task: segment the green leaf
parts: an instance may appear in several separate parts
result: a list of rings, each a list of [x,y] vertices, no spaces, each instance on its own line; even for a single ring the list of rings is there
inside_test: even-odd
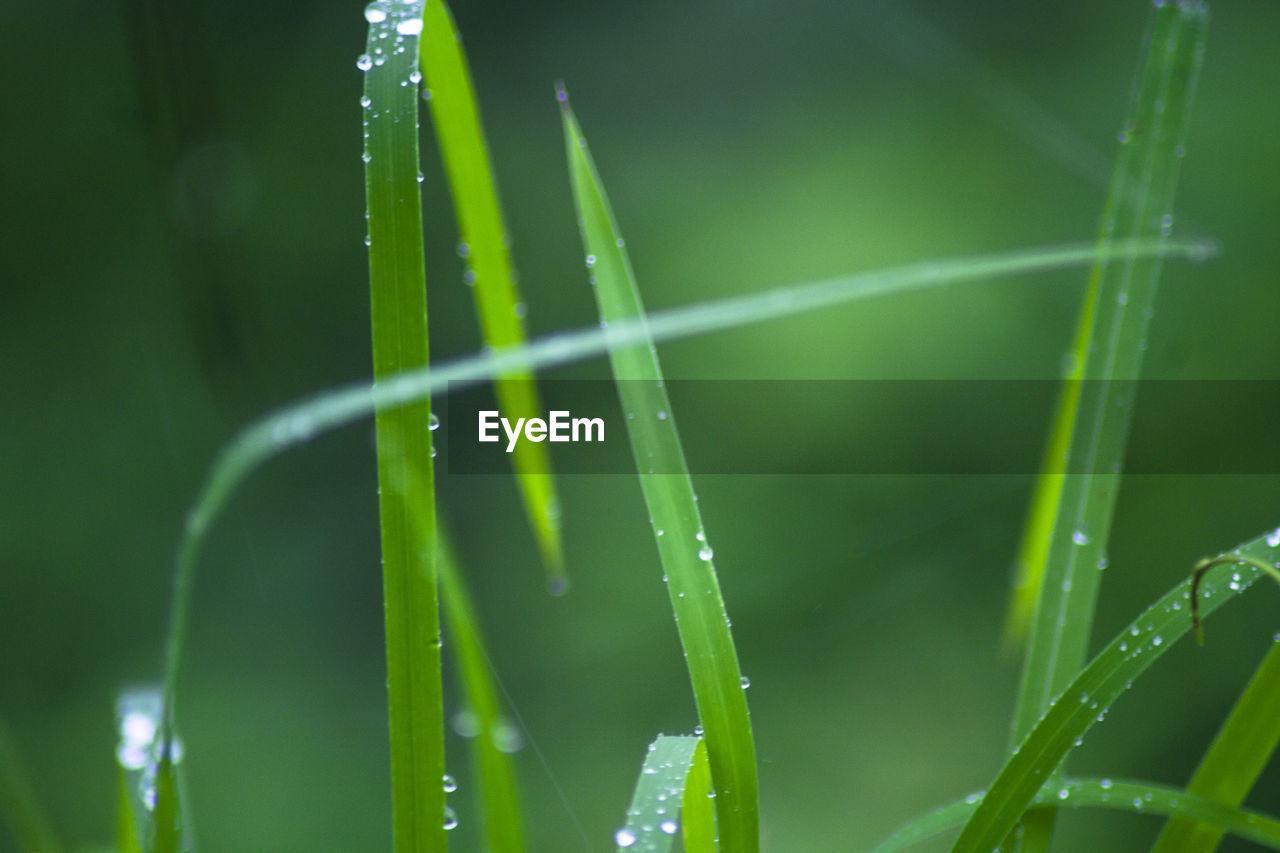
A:
[[[1014,636],[1026,622],[1030,602],[1036,602],[1030,621],[1030,637],[1011,733],[1013,744],[1022,739],[1058,692],[1074,677],[1085,661],[1118,491],[1125,449],[1161,266],[1160,257],[1100,259],[1092,270],[1072,354],[1078,361],[1065,383],[1022,545],[1017,587],[1006,636]],[[1204,43],[1208,12],[1198,1],[1155,6],[1146,57],[1120,144],[1099,241],[1102,250],[1118,239],[1166,238],[1171,231],[1174,195]],[[1051,811],[1035,814],[1026,853],[1047,850],[1053,822]]]
[[[1231,807],[1240,806],[1280,743],[1280,641],[1274,641],[1186,787],[1188,792]],[[1151,853],[1211,853],[1217,846],[1223,834],[1223,827],[1183,815],[1167,822]]]
[[[450,646],[456,659],[466,705],[465,711],[474,722],[471,742],[471,758],[479,788],[477,797],[478,813],[488,849],[502,853],[521,853],[525,848],[518,787],[510,751],[511,726],[503,717],[492,681],[479,623],[451,546],[442,532],[438,537],[438,567],[444,611],[451,641]]]
[[[694,754],[701,738],[690,736],[660,736],[651,744],[639,775],[625,825],[614,834],[618,849],[627,853],[668,853],[679,830],[680,816],[675,804],[682,801]]]
[[[705,742],[700,739],[694,753],[682,800],[682,839],[685,853],[716,853],[714,812],[712,795],[710,769]]]
[[[524,309],[515,281],[504,220],[471,79],[460,38],[446,3],[432,1],[425,5],[421,53],[426,90],[462,240],[459,252],[466,257],[484,342],[494,348],[517,346],[525,342]],[[559,508],[547,445],[521,441],[511,456],[527,515],[537,539],[548,574],[549,589],[558,593],[566,590]],[[542,415],[536,385],[527,366],[505,373],[495,381],[498,403],[508,418],[533,418]]]
[[[375,420],[385,612],[394,848],[399,852],[446,850],[443,724],[432,461],[429,402],[424,399],[408,406],[377,411]],[[395,373],[428,365],[428,342],[418,154],[418,87],[409,84],[418,73],[418,34],[422,28],[422,1],[369,6],[365,15],[370,22],[367,51],[357,63],[364,72],[365,164],[369,235],[370,292],[375,385]]]
[[[645,315],[619,230],[586,145],[563,89],[559,90],[573,192],[605,336],[643,492],[651,520],[706,742],[715,794],[718,835],[723,849],[737,853],[755,853],[759,844],[755,748],[738,659],[712,561],[712,547],[705,533],[652,340],[648,335],[636,342],[615,339],[609,328],[622,321],[645,322]]]
[[[1161,816],[1169,815],[1214,826],[1249,841],[1274,849],[1280,849],[1280,819],[1226,805],[1208,798],[1156,783],[1130,780],[1094,779],[1064,779],[1042,788],[1033,799],[1034,804],[1078,808],[1101,808]],[[960,826],[972,815],[984,798],[981,792],[942,807],[908,823],[875,847],[870,853],[894,853]]]
[[[21,853],[54,853],[63,849],[44,810],[41,806],[19,758],[12,734],[6,721],[0,716],[0,816],[7,825]]]
[[[1189,597],[1192,582],[1188,580],[1174,587],[1110,642],[1058,696],[1006,762],[978,809],[972,814],[954,848],[955,853],[985,853],[1000,844],[1032,802],[1037,790],[1057,771],[1063,759],[1128,686],[1192,628]],[[1200,611],[1205,617],[1247,588],[1265,572],[1248,562],[1213,566],[1199,586]],[[1280,555],[1280,546],[1270,546],[1267,533],[1222,556],[1244,556],[1273,565]]]

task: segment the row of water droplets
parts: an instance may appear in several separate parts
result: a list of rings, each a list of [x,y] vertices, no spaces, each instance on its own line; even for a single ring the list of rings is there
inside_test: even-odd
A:
[[[159,733],[163,703],[159,688],[145,688],[123,693],[118,700],[118,731],[119,739],[116,755],[119,765],[131,775],[139,774],[138,797],[147,810],[154,810],[156,799],[156,776],[159,759],[159,745],[156,740]],[[181,761],[183,754],[182,742],[175,737],[170,746],[170,759],[175,764]]]

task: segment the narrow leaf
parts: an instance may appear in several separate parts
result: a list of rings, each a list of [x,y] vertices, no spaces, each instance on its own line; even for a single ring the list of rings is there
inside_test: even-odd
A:
[[[55,853],[63,849],[20,761],[14,739],[6,721],[0,716],[0,815],[22,853]]]
[[[699,740],[692,762],[682,801],[682,839],[685,853],[716,853],[715,824],[710,770],[705,741]]]
[[[679,831],[680,816],[677,804],[682,801],[695,749],[701,741],[698,737],[661,735],[651,744],[639,775],[625,825],[614,834],[618,850],[628,853],[668,853]]]
[[[487,849],[501,853],[520,853],[526,848],[513,760],[510,755],[510,724],[503,718],[490,672],[479,623],[452,549],[444,535],[438,537],[438,567],[442,601],[454,656],[457,664],[471,729],[471,761],[478,784],[477,805]]]
[[[1057,697],[1007,761],[977,810],[971,816],[954,848],[955,853],[985,853],[1000,844],[1032,802],[1036,791],[1056,772],[1067,753],[1077,745],[1102,714],[1143,673],[1176,642],[1192,630],[1189,596],[1192,584],[1189,578],[1161,598],[1109,643]],[[1267,573],[1248,562],[1214,566],[1204,577],[1198,590],[1201,615],[1207,616]],[[1223,557],[1242,556],[1272,564],[1280,557],[1280,544],[1271,545],[1270,533],[1246,543]]]
[[[441,671],[429,402],[424,399],[408,406],[377,411],[375,420],[386,633],[393,828],[393,840],[396,851],[443,851],[446,847]],[[366,182],[373,352],[375,386],[395,373],[428,365],[428,343],[418,153],[418,95],[412,82],[418,73],[418,35],[422,29],[422,1],[393,4],[373,3],[365,11],[370,24],[367,51],[356,63],[365,73],[364,97]]]
[[[421,57],[429,104],[451,192],[462,241],[458,249],[468,264],[468,282],[472,287],[484,341],[493,348],[518,346],[525,342],[524,305],[519,296],[508,247],[509,242],[469,70],[458,33],[446,3],[433,0],[425,5]],[[523,501],[547,569],[549,589],[558,593],[567,589],[560,530],[560,515],[547,444],[521,441],[511,455]],[[538,418],[542,412],[535,383],[527,366],[503,374],[496,382],[497,401],[507,418]]]
[[[1101,808],[1199,821],[1271,849],[1280,850],[1280,819],[1226,805],[1205,797],[1155,783],[1129,780],[1095,779],[1065,779],[1042,788],[1033,799],[1034,804],[1079,808]],[[982,793],[975,793],[911,821],[872,849],[871,853],[895,853],[963,825],[985,797]]]
[[[1233,807],[1240,806],[1280,743],[1280,641],[1274,641],[1186,787],[1188,792]],[[1221,840],[1223,828],[1189,817],[1177,817],[1167,822],[1151,853],[1211,853]]]
[[[759,847],[755,749],[740,668],[712,559],[712,548],[703,526],[651,336],[625,343],[612,337],[609,327],[622,320],[645,324],[645,314],[621,237],[591,157],[562,88],[559,93],[575,201],[610,356],[642,488],[650,516],[706,742],[716,800],[718,835],[723,849],[737,853],[754,853]],[[653,474],[653,469],[680,473]]]

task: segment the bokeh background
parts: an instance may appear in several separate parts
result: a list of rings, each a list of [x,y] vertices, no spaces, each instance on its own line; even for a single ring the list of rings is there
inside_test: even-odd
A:
[[[364,25],[360,3],[121,3],[4,4],[0,32],[6,60],[0,335],[0,709],[56,827],[73,846],[106,843],[113,832],[113,700],[120,687],[156,679],[180,520],[215,452],[238,427],[276,405],[370,375],[359,97]],[[650,309],[917,259],[1092,238],[1149,11],[1147,3],[638,2],[505,4],[467,0],[454,8],[473,67],[534,335],[592,323],[595,312],[581,257],[551,83],[565,80],[614,204]],[[1020,663],[999,646],[1003,611],[1029,477],[721,476],[696,480],[744,670],[758,743],[767,851],[860,851],[916,814],[988,784],[1001,762]],[[389,795],[375,478],[369,425],[327,436],[268,465],[232,502],[200,567],[181,709],[192,816],[203,851],[389,850]],[[524,730],[519,764],[534,851],[608,850],[647,744],[657,732],[689,732],[696,720],[640,492],[628,477],[577,476],[560,481],[572,594],[550,598],[509,477],[450,477],[438,483],[504,687]],[[1245,0],[1217,5],[1179,192],[1180,230],[1217,236],[1225,251],[1206,266],[1168,265],[1152,328],[1147,375],[1169,379],[1280,378],[1280,239],[1278,6]],[[1086,277],[1075,271],[892,298],[660,347],[668,376],[694,379],[1049,378],[1058,374]],[[1276,591],[1262,587],[1212,621],[1208,648],[1176,648],[1123,698],[1072,761],[1074,771],[1182,783],[1277,628]],[[1186,573],[1194,560],[1280,525],[1279,477],[1147,477],[1125,483],[1096,625],[1099,644]],[[480,346],[446,189],[424,115],[429,307],[434,357],[462,355]],[[806,461],[857,442],[856,428],[825,410],[732,424],[694,398],[677,411],[682,431],[727,457],[782,443]],[[1154,836],[1159,821],[1134,815],[1066,812],[1059,849],[1132,850]],[[1276,399],[1245,411],[1206,414],[1233,434],[1169,452],[1213,453],[1214,442],[1274,441]],[[457,850],[477,849],[464,741],[452,738]],[[1270,769],[1249,803],[1277,812],[1280,774]],[[606,378],[599,359],[551,375]],[[936,440],[980,445],[982,436],[954,436],[940,411]],[[892,410],[857,416],[893,424]]]

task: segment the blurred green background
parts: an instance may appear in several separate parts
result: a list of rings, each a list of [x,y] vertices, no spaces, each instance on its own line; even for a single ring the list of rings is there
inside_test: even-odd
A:
[[[0,21],[6,63],[3,292],[0,314],[0,702],[41,798],[69,843],[103,843],[112,836],[113,697],[120,687],[157,678],[178,527],[213,455],[237,427],[274,406],[370,374],[357,57],[365,41],[361,3],[122,3],[4,5]],[[595,319],[574,221],[552,81],[565,80],[615,207],[650,309],[916,259],[1093,238],[1147,18],[1147,3],[581,2],[545,4],[457,3],[535,335]],[[1002,760],[1019,665],[998,643],[1011,563],[1031,482],[1026,478],[709,476],[695,481],[746,674],[759,753],[767,851],[862,850],[917,813],[988,784]],[[389,798],[378,542],[371,427],[359,425],[271,462],[231,504],[200,567],[180,716],[196,836],[203,851],[388,850]],[[527,730],[519,760],[534,851],[606,850],[621,819],[647,742],[696,722],[639,487],[626,477],[573,477],[560,482],[572,594],[550,599],[509,477],[451,477],[438,483],[508,697]],[[1180,230],[1217,236],[1225,251],[1207,266],[1168,265],[1147,351],[1149,377],[1278,379],[1280,67],[1280,6],[1257,0],[1217,4],[1179,192]],[[667,375],[682,378],[1049,378],[1058,374],[1086,276],[1076,271],[882,300],[661,347]],[[1212,621],[1208,648],[1175,648],[1091,733],[1072,770],[1183,784],[1277,625],[1275,590],[1263,587]],[[1146,477],[1125,483],[1096,626],[1101,641],[1187,573],[1194,560],[1280,525],[1279,477]],[[464,355],[480,345],[444,181],[430,140],[423,145],[432,355]],[[678,411],[681,428],[728,455],[782,442],[804,460],[858,439],[822,412],[795,412],[786,434],[730,423],[694,399]],[[1058,849],[1135,849],[1159,828],[1151,817],[1066,812]],[[464,740],[451,739],[457,850],[476,849]],[[1259,399],[1257,411],[1209,413],[1245,441],[1274,441],[1277,400]],[[1249,804],[1280,812],[1280,773],[1271,769]],[[599,359],[552,375],[606,378]]]

